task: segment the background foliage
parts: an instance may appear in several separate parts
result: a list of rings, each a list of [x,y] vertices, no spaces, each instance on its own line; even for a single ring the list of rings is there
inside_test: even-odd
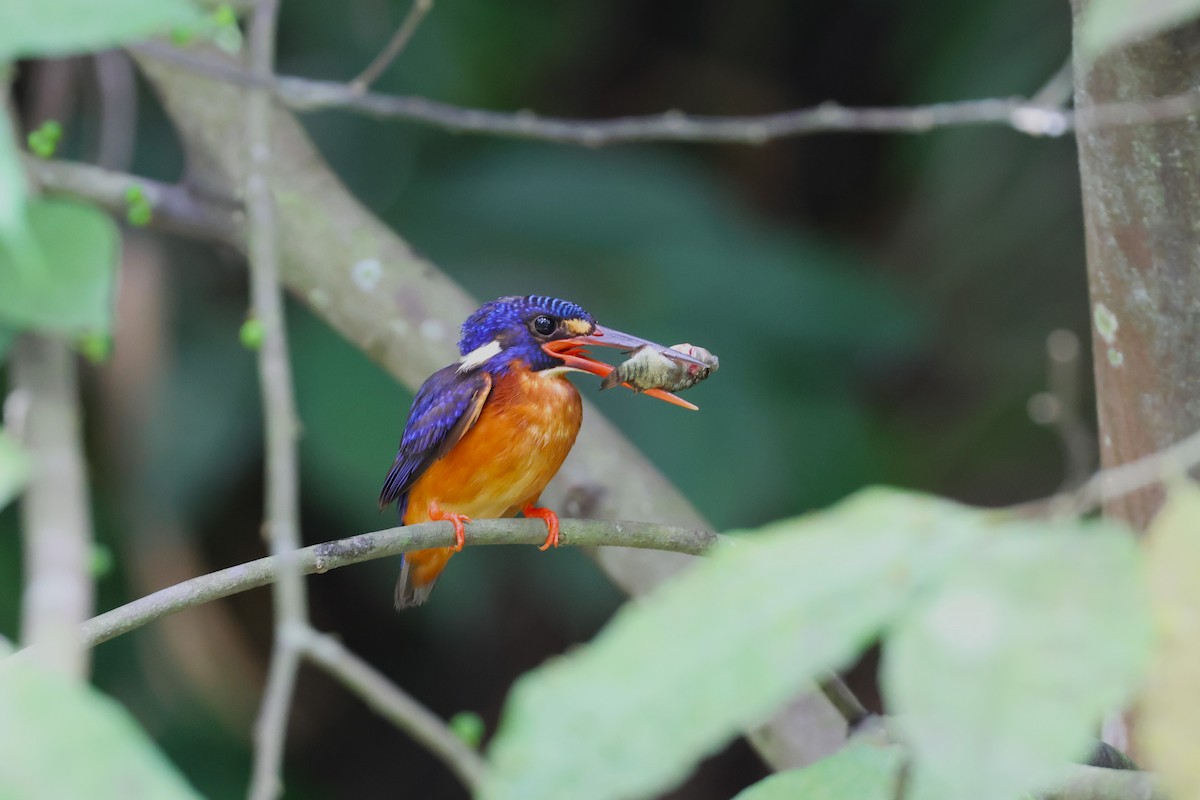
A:
[[[953,130],[912,138],[845,135],[778,142],[761,147],[635,146],[593,150],[452,136],[432,129],[330,113],[304,118],[324,153],[358,197],[478,297],[534,291],[573,298],[610,325],[664,341],[693,340],[722,355],[722,372],[692,396],[704,409],[693,416],[615,392],[598,402],[720,528],[747,528],[828,505],[866,483],[885,482],[987,504],[1015,502],[1055,490],[1064,474],[1059,441],[1029,420],[1025,404],[1045,384],[1044,337],[1056,327],[1086,332],[1087,312],[1075,153],[1069,140],[1036,140],[998,129]],[[547,114],[593,117],[681,108],[698,113],[758,113],[834,99],[849,104],[905,104],[1035,92],[1070,52],[1068,6],[1033,2],[796,4],[765,0],[744,4],[462,0],[437,6],[379,89],[492,108],[530,107]],[[259,552],[261,446],[253,357],[237,340],[247,303],[244,273],[222,249],[128,232],[113,360],[87,375],[88,427],[99,538],[117,556],[99,584],[101,607]],[[389,606],[395,564],[369,564],[312,581],[316,619],[444,716],[471,708],[494,730],[508,689],[521,673],[593,634],[621,599],[582,554],[491,550],[461,554],[427,609],[397,617]],[[116,641],[96,651],[97,683],[125,704],[205,797],[240,796],[248,761],[246,734],[262,677],[270,615],[266,594],[255,592]],[[301,308],[290,315],[301,418],[305,539],[312,543],[384,525],[374,500],[393,453],[410,397]],[[288,784],[295,796],[393,796],[399,786],[419,787],[423,797],[458,797],[462,791],[435,761],[316,675],[305,673],[289,748]],[[335,4],[290,0],[283,5],[279,70],[335,80],[354,76],[398,24],[406,5],[375,0]],[[141,94],[132,171],[173,181],[184,167],[175,136],[149,92]],[[677,797],[730,797],[765,773],[744,745],[735,745],[706,764]],[[0,633],[15,639],[20,565],[15,512],[0,511]],[[86,159],[97,150],[97,107],[83,94],[69,99],[62,154]],[[77,324],[102,328],[108,320],[92,316]]]

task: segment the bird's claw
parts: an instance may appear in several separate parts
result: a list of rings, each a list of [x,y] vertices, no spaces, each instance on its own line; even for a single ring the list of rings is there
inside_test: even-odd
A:
[[[452,547],[453,551],[458,552],[462,550],[465,544],[465,523],[470,522],[471,518],[466,515],[443,511],[436,501],[430,501],[428,509],[429,518],[434,521],[450,521],[453,527],[455,536],[455,543]]]
[[[548,534],[546,540],[538,549],[543,552],[553,547],[557,548],[560,542],[559,521],[556,513],[549,509],[527,506],[521,512],[528,518],[540,518],[547,524]]]

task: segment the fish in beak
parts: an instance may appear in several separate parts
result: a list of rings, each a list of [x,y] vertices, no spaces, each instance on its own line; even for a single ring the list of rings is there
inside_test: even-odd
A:
[[[585,348],[590,347],[610,347],[627,352],[643,349],[648,349],[679,362],[694,364],[707,370],[710,365],[684,353],[647,340],[597,325],[590,334],[551,341],[541,345],[544,351],[563,361],[566,366],[605,378],[617,368],[611,365],[593,358]],[[645,394],[675,405],[692,410],[698,410],[697,406],[669,392],[656,388],[644,389]],[[622,383],[629,388],[634,388],[627,383]]]

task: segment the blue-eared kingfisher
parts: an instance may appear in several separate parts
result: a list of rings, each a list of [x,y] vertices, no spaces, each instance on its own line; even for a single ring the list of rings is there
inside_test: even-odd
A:
[[[432,374],[416,393],[396,456],[379,496],[381,509],[396,501],[402,526],[437,519],[453,523],[456,546],[405,553],[395,595],[397,609],[425,603],[451,555],[464,546],[465,524],[473,518],[537,517],[545,521],[549,533],[540,550],[558,546],[559,524],[555,512],[537,506],[538,499],[574,444],[582,419],[581,397],[565,375],[581,371],[605,377],[615,368],[588,355],[585,346],[603,346],[629,350],[644,347],[665,351],[660,345],[597,325],[592,315],[574,303],[546,296],[506,296],[482,305],[461,327],[460,360]],[[696,406],[652,387],[644,393],[693,410]]]

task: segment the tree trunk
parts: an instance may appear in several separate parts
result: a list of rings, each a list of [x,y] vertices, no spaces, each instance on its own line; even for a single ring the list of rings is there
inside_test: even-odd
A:
[[[1091,129],[1085,125],[1077,132],[1085,223],[1102,467],[1110,467],[1150,454],[1200,429],[1200,269],[1200,115],[1186,118]],[[1076,59],[1076,108],[1116,102],[1134,102],[1193,90],[1200,82],[1200,24],[1191,24],[1108,53],[1088,68]],[[1125,520],[1141,531],[1162,503],[1162,488],[1154,487],[1107,502],[1105,512]],[[1077,33],[1081,14],[1094,0],[1072,0]]]

